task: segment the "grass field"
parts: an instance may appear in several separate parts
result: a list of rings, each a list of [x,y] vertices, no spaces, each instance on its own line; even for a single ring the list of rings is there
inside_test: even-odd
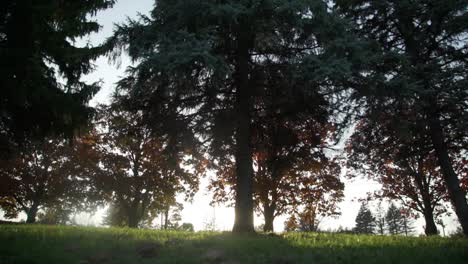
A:
[[[373,236],[317,233],[288,233],[280,235],[267,235],[237,236],[227,233],[205,232],[189,232],[124,229],[30,225],[0,225],[0,264],[45,263],[105,264],[122,263],[222,263],[226,264],[261,263],[286,264],[295,263],[377,263],[381,264],[390,263],[468,263],[468,240],[459,238],[424,237],[420,238],[392,236]]]

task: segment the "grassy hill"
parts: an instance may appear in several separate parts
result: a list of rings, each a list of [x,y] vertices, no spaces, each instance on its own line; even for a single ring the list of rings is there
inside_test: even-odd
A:
[[[468,263],[468,239],[454,238],[424,237],[376,236],[312,233],[288,233],[280,235],[270,235],[236,236],[228,233],[139,230],[112,228],[100,228],[30,225],[0,225],[0,264],[43,263],[105,264],[126,263],[220,263],[228,264],[261,263],[283,264],[302,263],[377,263],[381,264],[390,263]]]

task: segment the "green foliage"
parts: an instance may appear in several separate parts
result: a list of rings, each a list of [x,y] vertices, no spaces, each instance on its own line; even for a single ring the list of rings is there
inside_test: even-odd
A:
[[[461,264],[466,262],[468,241],[462,238],[376,236],[323,233],[287,233],[280,235],[237,236],[228,233],[206,232],[189,232],[112,228],[95,228],[31,225],[5,225],[0,228],[0,261],[20,264],[31,263],[77,263],[81,262],[114,264],[147,263],[216,263],[221,262],[266,264],[271,263],[310,263],[337,264],[354,263],[371,264],[412,263],[420,264],[442,263]],[[144,248],[155,248],[155,254],[145,257],[139,253]]]
[[[99,24],[91,18],[98,11],[112,7],[114,0],[71,1],[51,0],[24,1],[10,0],[4,0],[0,9],[0,86],[2,90],[0,105],[0,144],[2,152],[7,149],[6,145],[14,140],[20,142],[30,136],[39,139],[51,134],[72,136],[76,129],[85,124],[92,113],[92,109],[87,104],[92,97],[99,89],[99,83],[88,84],[80,80],[82,76],[91,72],[94,68],[93,61],[108,51],[110,47],[105,45],[78,47],[75,42],[79,38],[95,32],[99,31]]]
[[[184,193],[189,200],[198,188],[198,175],[203,169],[199,162],[199,156],[191,145],[187,144],[182,147],[171,144],[171,138],[161,130],[150,129],[148,125],[144,123],[141,112],[132,109],[124,96],[116,96],[112,105],[101,107],[97,126],[102,132],[98,136],[95,146],[96,157],[95,162],[96,166],[93,172],[95,185],[100,192],[102,198],[113,205],[108,215],[107,224],[120,226],[124,223],[131,227],[136,227],[146,221],[150,222],[155,218],[159,211],[174,205],[176,195]],[[125,220],[121,219],[125,216]]]
[[[365,113],[362,119],[371,124],[372,134],[388,138],[393,146],[402,145],[409,148],[413,145],[430,149],[423,155],[424,159],[431,150],[435,154],[445,181],[446,188],[464,231],[468,236],[468,205],[466,201],[466,192],[462,190],[459,178],[464,177],[464,172],[456,171],[458,162],[466,163],[465,152],[467,141],[466,132],[467,122],[466,115],[468,92],[466,88],[468,84],[468,44],[466,40],[468,27],[468,15],[467,2],[463,0],[430,0],[401,1],[377,0],[337,0],[337,10],[354,23],[355,31],[363,37],[373,41],[378,48],[373,65],[366,71],[361,73],[362,83],[357,82],[355,88],[357,100],[355,104],[360,106],[358,112]],[[403,148],[402,154],[406,154],[407,149]]]
[[[182,223],[178,228],[178,230],[184,231],[188,231],[192,232],[194,231],[194,227],[192,223]]]
[[[391,203],[388,209],[385,217],[387,229],[390,234],[395,235],[399,235],[403,234],[407,235],[412,233],[414,228],[413,226],[413,222],[403,209],[398,207],[393,203]]]
[[[368,207],[368,204],[365,202],[363,202],[359,210],[355,220],[356,224],[354,229],[353,229],[355,233],[362,234],[373,234],[375,230],[375,218],[372,214],[372,213]]]
[[[41,224],[54,225],[63,225],[70,224],[71,218],[73,211],[72,209],[67,209],[66,207],[65,209],[63,205],[53,205],[55,206],[46,208],[42,211],[37,214],[37,222]]]
[[[242,223],[235,222],[253,232],[253,204],[252,200],[253,170],[252,154],[260,144],[271,144],[271,138],[262,141],[254,136],[272,128],[266,126],[277,118],[274,112],[286,124],[293,122],[300,124],[308,117],[313,125],[325,123],[328,118],[326,96],[344,89],[343,77],[348,76],[362,63],[357,63],[358,53],[363,50],[356,44],[361,42],[351,34],[343,20],[334,14],[325,1],[315,0],[293,1],[233,1],[215,2],[206,0],[198,1],[163,1],[157,2],[149,17],[144,16],[139,20],[120,25],[109,43],[123,49],[139,64],[128,69],[128,75],[119,84],[119,88],[127,90],[153,126],[164,126],[176,131],[188,127],[200,136],[206,146],[214,167],[235,159],[235,172],[231,176],[235,185],[236,208]],[[305,119],[293,120],[303,113]],[[254,122],[264,127],[254,127]],[[320,133],[316,128],[311,134]],[[161,124],[154,124],[157,119]]]
[[[73,144],[65,140],[59,139],[48,139],[42,142],[34,141],[25,142],[22,148],[18,149],[10,158],[0,160],[0,206],[5,212],[5,218],[15,218],[21,210],[27,214],[28,222],[34,222],[37,214],[41,209],[45,210],[43,216],[47,217],[51,214],[61,214],[69,211],[82,210],[93,210],[99,202],[93,194],[93,189],[90,184],[91,180],[89,176],[87,163],[89,152],[91,148],[85,137],[77,138]]]

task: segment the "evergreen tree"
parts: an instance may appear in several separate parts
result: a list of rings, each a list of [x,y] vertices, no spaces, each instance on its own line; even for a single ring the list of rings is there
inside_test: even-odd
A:
[[[365,202],[363,202],[355,219],[356,225],[354,229],[354,232],[362,234],[372,234],[374,233],[375,225],[375,218],[372,214],[372,213],[368,207],[368,204]]]
[[[382,203],[380,200],[377,206],[377,211],[375,216],[376,220],[376,225],[378,232],[380,235],[384,235],[385,231],[385,225],[386,223],[384,210],[382,207]]]
[[[75,43],[77,39],[99,30],[99,24],[90,18],[98,11],[112,7],[114,0],[66,1],[59,0],[3,0],[0,9],[0,85],[1,89],[0,110],[0,151],[4,153],[14,141],[21,143],[26,137],[32,137],[39,140],[52,133],[59,134],[71,135],[77,127],[84,124],[92,113],[92,109],[86,104],[99,89],[99,83],[88,84],[80,80],[82,76],[89,73],[93,70],[92,62],[99,56],[109,50],[107,45],[78,47]]]
[[[362,100],[358,105],[364,106],[368,113],[366,119],[374,123],[376,133],[381,133],[382,113],[390,113],[385,117],[392,122],[386,122],[405,144],[409,146],[427,137],[438,161],[451,201],[465,234],[468,235],[468,205],[465,191],[461,188],[459,176],[454,165],[454,160],[461,160],[467,143],[466,130],[467,125],[466,120],[468,72],[467,66],[468,50],[466,35],[468,28],[468,2],[464,0],[421,0],[407,1],[385,0],[337,0],[338,10],[355,23],[355,28],[362,36],[375,41],[382,53],[382,59],[374,64],[374,68],[366,72],[364,84],[357,91]]]
[[[406,236],[410,235],[414,233],[414,222],[408,210],[401,208],[401,211],[403,219],[403,231],[405,235]]]
[[[390,234],[394,235],[403,234],[405,231],[405,222],[407,225],[407,222],[401,212],[400,208],[399,208],[393,203],[391,203],[388,209],[385,217],[387,225],[387,229]]]
[[[133,95],[138,98],[148,120],[155,125],[171,125],[175,131],[187,125],[197,131],[207,145],[213,160],[228,153],[235,161],[235,218],[233,232],[253,232],[253,195],[252,124],[254,115],[262,106],[256,96],[260,90],[268,86],[264,69],[279,69],[271,72],[275,74],[288,73],[280,78],[285,81],[283,98],[287,102],[297,102],[297,106],[315,105],[318,92],[326,92],[337,87],[332,81],[348,76],[352,68],[346,58],[355,58],[353,49],[346,46],[356,42],[354,37],[350,37],[343,22],[331,13],[326,1],[317,0],[295,1],[269,1],[251,0],[214,2],[206,0],[162,0],[157,2],[150,16],[120,26],[110,42],[126,49],[133,60],[140,62],[137,66],[129,69],[129,76],[121,81],[121,86],[131,90]]]

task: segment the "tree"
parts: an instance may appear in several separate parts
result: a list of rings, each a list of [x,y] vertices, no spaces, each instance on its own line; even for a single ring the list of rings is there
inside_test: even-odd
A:
[[[179,227],[178,229],[183,231],[187,231],[192,232],[194,231],[194,227],[192,223],[182,223]]]
[[[198,133],[209,148],[214,160],[228,147],[235,164],[235,218],[233,232],[253,232],[253,177],[252,121],[257,108],[256,91],[263,88],[262,69],[265,63],[289,73],[288,86],[284,86],[285,93],[291,95],[283,99],[301,98],[303,102],[314,102],[314,95],[330,87],[334,79],[341,78],[349,72],[351,68],[345,58],[354,56],[354,51],[346,46],[356,42],[339,18],[330,13],[326,1],[313,0],[303,1],[263,1],[253,0],[214,2],[205,0],[199,1],[185,1],[158,1],[151,13],[151,17],[142,17],[140,21],[131,21],[125,25],[120,25],[110,42],[126,49],[133,60],[140,62],[137,66],[129,69],[129,75],[125,80],[130,83],[132,94],[140,99],[140,107],[150,118],[151,122],[169,120],[189,121],[188,125]],[[168,118],[165,112],[169,109],[177,109],[176,114]],[[235,144],[223,144],[231,141]]]
[[[52,207],[45,208],[42,212],[38,212],[37,217],[37,222],[41,224],[56,225],[65,225],[70,223],[71,221],[71,216],[73,212],[73,210],[65,207],[60,204],[59,204]]]
[[[362,36],[375,41],[382,53],[380,62],[376,62],[373,68],[362,75],[363,79],[371,80],[371,84],[363,85],[357,90],[357,94],[368,113],[368,119],[375,124],[382,121],[379,117],[381,112],[390,109],[394,112],[385,118],[391,118],[392,127],[416,138],[428,138],[441,171],[451,201],[465,234],[468,235],[468,207],[465,191],[461,188],[460,179],[454,167],[454,161],[459,160],[467,143],[465,111],[468,93],[466,89],[468,72],[467,67],[468,45],[466,41],[467,19],[467,2],[462,0],[448,1],[437,0],[425,1],[391,1],[361,0],[357,1],[341,0],[336,2],[339,10],[355,23],[355,27]],[[410,146],[413,142],[407,142],[405,146]],[[408,112],[412,117],[408,119]]]
[[[300,212],[298,212],[290,216],[286,223],[288,231],[314,232],[318,231],[319,225],[322,219],[317,211],[318,207],[314,207],[308,205]]]
[[[38,210],[45,209],[45,215],[51,210],[62,208],[61,210],[81,210],[94,208],[97,202],[92,194],[93,190],[90,184],[90,180],[87,174],[87,156],[92,155],[90,144],[87,137],[83,137],[72,144],[62,139],[49,139],[43,142],[32,142],[24,143],[22,148],[9,158],[0,160],[0,178],[1,182],[0,193],[0,206],[5,212],[5,218],[15,218],[21,210],[27,215],[26,223],[35,223]]]
[[[382,202],[380,200],[377,206],[377,211],[375,215],[375,219],[376,225],[378,232],[380,235],[384,235],[385,233],[386,222],[385,218],[385,214],[384,210],[382,206]]]
[[[306,205],[308,212],[313,212],[319,215],[332,215],[337,213],[336,205],[340,202],[343,196],[344,184],[339,180],[340,168],[338,162],[325,156],[324,151],[327,147],[325,141],[329,132],[328,128],[322,128],[322,133],[314,133],[319,125],[310,120],[304,120],[300,119],[302,124],[297,124],[292,120],[287,122],[278,120],[274,121],[265,118],[256,122],[254,131],[253,158],[255,166],[254,173],[254,202],[256,211],[262,214],[265,220],[264,232],[272,232],[274,219],[278,216],[296,211],[302,205]],[[232,192],[235,182],[232,162],[228,161],[224,164],[218,164],[218,177],[212,181],[209,187],[214,193],[214,201],[222,203],[231,200]]]
[[[374,233],[375,225],[375,219],[366,202],[363,202],[359,210],[355,220],[356,224],[355,229],[354,227],[354,232],[362,234],[372,234]]]
[[[94,68],[92,62],[110,49],[105,45],[78,47],[75,41],[82,37],[99,30],[100,25],[91,18],[99,11],[112,7],[115,0],[70,1],[52,0],[26,1],[4,0],[0,9],[0,85],[2,92],[0,103],[0,150],[2,155],[13,150],[13,141],[20,143],[29,139],[41,141],[45,136],[55,136],[66,135],[71,138],[77,128],[85,125],[93,110],[86,104],[99,89],[99,83],[88,84],[80,80],[82,76],[91,72]]]
[[[391,203],[387,211],[386,215],[387,229],[390,234],[395,235],[402,234],[404,231],[403,224],[404,218],[400,210],[394,203]]]
[[[99,156],[94,177],[96,186],[102,192],[102,197],[112,203],[109,213],[110,223],[124,223],[130,227],[137,227],[142,221],[155,218],[159,211],[169,207],[175,200],[175,196],[180,193],[186,193],[188,200],[196,192],[198,184],[198,175],[204,169],[193,145],[185,144],[183,149],[175,146],[170,141],[175,139],[160,130],[157,132],[148,128],[142,121],[142,114],[138,111],[132,110],[130,101],[124,96],[116,95],[112,105],[102,107],[98,127],[101,132],[98,144],[96,144],[95,149]],[[125,214],[125,221],[120,217]],[[119,216],[114,219],[114,215]]]
[[[183,209],[183,205],[180,203],[175,202],[175,200],[170,204],[166,204],[162,207],[161,214],[161,229],[168,230],[168,229],[172,230],[176,230],[180,228],[179,223],[182,219],[180,214]]]
[[[347,165],[352,169],[348,172],[349,176],[363,175],[382,184],[382,189],[373,196],[381,198],[397,199],[407,208],[422,214],[426,222],[425,231],[426,235],[437,235],[437,230],[434,220],[447,211],[444,202],[448,200],[448,196],[443,177],[437,164],[436,157],[429,142],[429,138],[421,135],[405,135],[403,128],[395,127],[390,113],[393,109],[388,109],[380,113],[380,120],[378,124],[363,120],[358,123],[355,134],[349,140]],[[408,113],[406,117],[408,121],[412,120],[412,113]],[[379,133],[375,133],[378,129]]]
[[[290,232],[299,230],[299,226],[298,221],[296,215],[297,214],[291,214],[287,219],[284,224],[284,229],[286,232]]]
[[[128,216],[127,216],[125,211],[116,203],[111,203],[108,208],[106,212],[106,214],[103,218],[102,223],[104,225],[116,227],[122,227],[129,226],[128,220]]]
[[[405,208],[400,208],[401,213],[403,218],[403,231],[405,235],[406,236],[408,236],[410,234],[414,233],[414,222],[409,211],[404,209]]]

